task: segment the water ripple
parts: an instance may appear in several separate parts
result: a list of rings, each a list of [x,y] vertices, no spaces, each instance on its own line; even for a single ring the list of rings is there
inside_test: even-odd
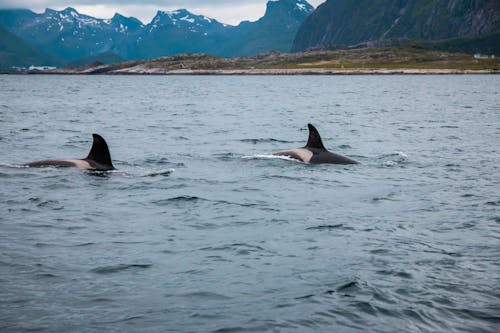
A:
[[[152,264],[116,264],[118,265],[103,266],[97,267],[91,270],[91,272],[99,274],[109,274],[127,270],[132,269],[144,269],[152,267]]]
[[[0,332],[46,331],[51,332],[214,332],[477,332],[496,333],[500,324],[498,284],[500,231],[497,147],[499,141],[498,104],[500,76],[338,76],[251,77],[73,76],[0,76],[0,152],[0,287]],[[117,170],[98,174],[69,168],[24,168],[19,164],[41,157],[75,157],[87,154],[89,133],[95,131],[106,136]],[[307,138],[307,121],[316,124],[326,147],[347,151],[363,164],[356,166],[307,165],[288,158],[255,154],[302,146]]]

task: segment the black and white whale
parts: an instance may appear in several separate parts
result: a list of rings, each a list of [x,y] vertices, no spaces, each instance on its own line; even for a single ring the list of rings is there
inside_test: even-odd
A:
[[[112,163],[110,153],[106,142],[99,134],[93,134],[93,144],[87,157],[83,159],[56,159],[36,161],[24,164],[27,167],[43,167],[47,166],[66,167],[75,167],[81,169],[100,171],[106,171],[115,169]]]
[[[312,124],[308,124],[309,131],[309,135],[307,143],[304,147],[271,153],[274,156],[285,156],[310,164],[319,164],[323,163],[336,164],[358,164],[358,162],[347,157],[329,152],[323,145],[322,140],[318,131]]]

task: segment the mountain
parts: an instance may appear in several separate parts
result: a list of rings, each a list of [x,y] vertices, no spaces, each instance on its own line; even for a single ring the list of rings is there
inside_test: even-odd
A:
[[[251,22],[245,21],[241,23],[235,28],[232,36],[233,40],[228,44],[226,53],[220,55],[233,56],[250,56],[270,51],[289,52],[298,29],[307,16],[313,12],[314,8],[305,0],[282,0],[280,1],[269,1],[267,4],[265,15],[256,22]]]
[[[317,8],[302,24],[294,40],[292,51],[302,51],[313,47],[346,46],[371,41],[376,41],[394,39],[408,39],[437,40],[464,37],[480,36],[500,31],[500,1],[496,0],[363,0],[356,1],[345,0],[329,0]]]
[[[314,9],[306,0],[270,0],[267,5],[266,14],[256,22],[243,22],[237,26],[227,25],[202,15],[196,15],[184,9],[169,12],[159,11],[149,24],[143,24],[138,20],[117,14],[111,19],[99,19],[78,13],[75,9],[69,7],[61,11],[46,9],[45,13],[37,14],[28,10],[0,10],[0,23],[11,32],[33,45],[68,62],[84,57],[92,57],[107,52],[111,52],[125,59],[148,59],[182,53],[205,53],[218,56],[249,56],[272,50],[288,52],[292,45],[293,39],[301,23]]]
[[[15,66],[18,67],[27,67],[33,65],[37,66],[46,65],[53,66],[58,65],[62,62],[37,48],[27,43],[23,40],[11,33],[2,26],[0,24],[0,68],[6,68]]]
[[[68,60],[112,50],[129,36],[134,35],[140,31],[142,25],[137,19],[131,18],[127,19],[117,14],[110,20],[98,19],[78,13],[75,9],[69,7],[61,11],[47,9],[43,14],[38,14],[25,10],[0,10],[0,21],[8,30],[30,43],[53,55]]]
[[[129,41],[129,49],[131,50],[127,57],[135,59],[144,58],[148,59],[157,57],[182,53],[210,53],[217,50],[217,46],[222,43],[225,30],[225,25],[213,19],[200,15],[195,15],[184,9],[169,12],[159,11],[150,23],[144,27],[144,28],[135,40]]]

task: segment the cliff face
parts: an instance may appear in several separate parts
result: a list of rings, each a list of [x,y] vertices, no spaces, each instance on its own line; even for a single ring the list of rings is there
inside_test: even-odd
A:
[[[256,22],[250,22],[246,21],[235,27],[234,32],[229,36],[228,51],[225,55],[234,56],[254,55],[272,50],[282,52],[289,52],[298,29],[307,16],[313,12],[314,8],[305,0],[283,0],[279,1],[268,1],[265,15]]]
[[[375,41],[398,38],[433,40],[470,36],[478,36],[500,31],[500,1],[496,0],[360,0],[356,1],[346,0],[329,0],[317,8],[303,23],[299,29],[293,44],[292,51],[300,51],[314,47],[337,45],[352,45],[368,41]]]

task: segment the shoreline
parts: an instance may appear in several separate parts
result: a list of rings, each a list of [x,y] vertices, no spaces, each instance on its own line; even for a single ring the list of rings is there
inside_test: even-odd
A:
[[[131,60],[108,64],[96,61],[80,66],[53,68],[36,67],[14,70],[4,69],[1,73],[24,74],[98,75],[449,75],[472,74],[500,74],[500,58],[490,58],[484,59],[461,53],[451,53],[413,48],[370,48],[364,49],[329,51],[311,51],[300,53],[285,53],[271,52],[250,57],[237,57],[231,58],[217,57],[206,54],[190,54],[186,53],[147,60]]]
[[[23,73],[2,73],[6,74],[37,75],[181,75],[204,76],[214,75],[217,76],[233,76],[231,75],[252,76],[266,75],[275,76],[312,75],[416,75],[491,75],[500,74],[500,70],[492,69],[483,69],[479,70],[465,69],[382,69],[275,69],[209,69],[205,70],[201,69],[168,69],[153,67],[139,66],[117,69],[111,69],[106,66],[100,66],[83,70],[60,69],[40,71],[30,71]]]

